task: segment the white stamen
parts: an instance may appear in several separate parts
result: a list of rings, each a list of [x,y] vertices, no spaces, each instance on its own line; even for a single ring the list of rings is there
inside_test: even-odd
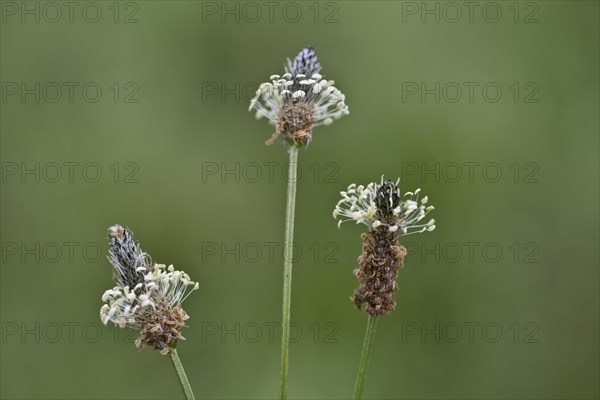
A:
[[[294,98],[304,97],[307,94],[303,91],[301,90],[297,90],[299,91],[294,92],[292,96]]]

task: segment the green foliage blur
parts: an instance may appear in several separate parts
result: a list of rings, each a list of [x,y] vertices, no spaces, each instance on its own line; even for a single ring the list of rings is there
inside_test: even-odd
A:
[[[348,300],[357,284],[352,272],[361,249],[363,227],[345,223],[339,231],[330,213],[346,185],[400,177],[403,192],[421,187],[435,207],[436,231],[402,239],[410,253],[398,279],[397,310],[379,321],[365,391],[365,398],[582,399],[599,398],[599,114],[599,4],[595,1],[480,2],[471,10],[461,2],[342,1],[336,2],[201,2],[189,1],[79,2],[71,11],[62,3],[1,1],[1,242],[1,398],[8,399],[169,399],[183,396],[169,360],[151,349],[135,349],[135,333],[100,325],[101,294],[113,285],[106,255],[106,229],[115,222],[128,226],[154,260],[184,270],[201,285],[183,304],[190,317],[178,350],[198,398],[266,399],[278,394],[286,153],[281,143],[265,146],[274,128],[246,111],[258,84],[283,71],[283,62],[309,43],[315,46],[325,74],[345,93],[351,114],[330,126],[315,128],[312,145],[300,153],[292,311],[296,334],[290,350],[289,398],[342,399],[351,397],[367,317]]]

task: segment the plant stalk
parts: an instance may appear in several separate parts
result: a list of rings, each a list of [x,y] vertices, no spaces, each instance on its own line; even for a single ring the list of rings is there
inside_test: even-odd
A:
[[[369,359],[376,328],[377,316],[369,315],[368,317],[366,330],[363,345],[357,378],[356,381],[353,398],[357,400],[361,399],[364,386]]]
[[[288,181],[286,211],[284,246],[284,264],[283,287],[282,316],[281,366],[281,372],[279,398],[283,400],[287,398],[288,350],[289,352],[289,335],[291,308],[292,263],[293,251],[293,238],[296,190],[297,172],[297,163],[299,147],[292,144],[289,149]]]
[[[176,348],[172,347],[169,350],[169,355],[171,359],[173,365],[176,371],[185,396],[186,400],[194,400],[195,398],[183,366],[179,358]]]

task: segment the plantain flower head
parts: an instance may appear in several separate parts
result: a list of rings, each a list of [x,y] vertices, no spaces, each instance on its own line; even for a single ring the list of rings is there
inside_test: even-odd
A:
[[[162,354],[167,354],[170,346],[174,345],[178,339],[184,339],[180,332],[189,317],[180,305],[190,293],[198,288],[198,284],[192,281],[186,273],[175,270],[172,265],[154,264],[149,257],[134,240],[132,232],[127,228],[117,225],[108,228],[108,236],[110,246],[108,258],[113,267],[113,277],[117,286],[104,292],[102,300],[105,304],[101,307],[100,318],[105,325],[109,322],[120,328],[132,328],[141,332],[135,343],[138,348],[148,345],[160,350]]]
[[[397,288],[398,269],[403,267],[406,249],[398,243],[399,236],[435,230],[435,222],[432,218],[426,223],[420,223],[434,207],[428,205],[428,196],[420,197],[420,189],[402,194],[398,186],[399,181],[386,180],[382,177],[380,183],[370,183],[366,186],[351,184],[346,191],[341,192],[342,199],[338,203],[333,212],[333,217],[339,219],[338,228],[343,222],[351,221],[368,226],[369,231],[360,235],[363,242],[362,254],[358,259],[359,266],[353,271],[359,282],[359,287],[353,292],[352,301],[359,310],[366,303],[365,312],[375,316],[391,313],[395,308],[393,293]]]
[[[306,47],[300,51],[293,61],[288,59],[284,75],[271,75],[269,81],[261,84],[250,104],[249,111],[255,110],[257,119],[265,118],[275,126],[275,132],[266,143],[271,145],[280,136],[291,145],[307,145],[311,142],[313,128],[322,125],[330,125],[334,120],[349,114],[344,94],[336,88],[334,80],[325,80],[320,72],[321,66],[313,47]]]

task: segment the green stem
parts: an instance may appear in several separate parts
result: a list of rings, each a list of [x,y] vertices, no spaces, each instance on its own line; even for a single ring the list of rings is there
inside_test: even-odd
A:
[[[288,180],[285,231],[284,246],[284,265],[283,288],[282,317],[281,367],[281,372],[279,398],[283,400],[287,398],[288,350],[289,352],[289,334],[291,307],[292,264],[293,250],[293,239],[294,221],[296,190],[297,172],[297,163],[299,147],[295,146],[290,146],[289,151]]]
[[[363,345],[359,367],[353,398],[357,400],[361,399],[362,394],[369,360],[371,349],[375,334],[376,323],[377,321],[377,316],[369,315],[368,317],[366,330]]]
[[[189,382],[182,364],[179,358],[176,348],[172,347],[169,350],[169,354],[173,365],[176,371],[184,393],[186,400],[194,400],[195,398]]]

